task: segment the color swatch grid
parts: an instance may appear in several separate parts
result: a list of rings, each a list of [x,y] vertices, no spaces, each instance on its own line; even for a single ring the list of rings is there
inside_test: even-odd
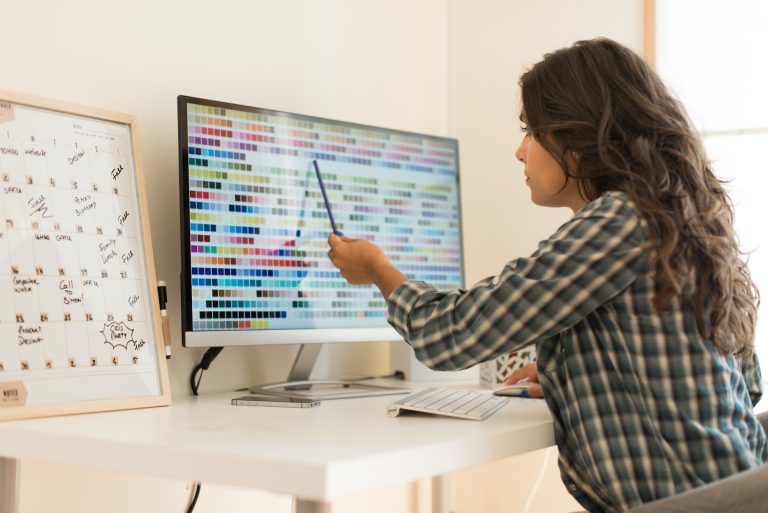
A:
[[[386,305],[375,286],[350,286],[327,259],[330,225],[311,160],[319,162],[338,228],[350,237],[370,240],[380,245],[393,263],[411,279],[427,281],[442,289],[462,286],[462,274],[457,149],[453,140],[265,111],[253,112],[190,104],[187,111],[187,144],[189,205],[190,275],[193,330],[209,330],[385,327]]]

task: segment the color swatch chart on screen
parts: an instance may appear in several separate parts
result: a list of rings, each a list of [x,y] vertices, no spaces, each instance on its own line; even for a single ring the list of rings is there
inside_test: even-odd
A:
[[[381,246],[390,260],[410,278],[427,281],[439,288],[456,288],[462,285],[462,266],[456,141],[323,120],[190,104],[188,110],[189,221],[193,328],[197,330],[294,328],[385,327],[386,305],[375,286],[350,286],[328,260],[327,237],[331,229],[312,161],[318,161],[338,228],[350,237],[370,240]]]
[[[114,378],[116,388],[125,380],[139,380],[142,366],[155,366],[150,313],[144,278],[144,254],[135,184],[130,128],[126,125],[13,105],[0,120],[0,323],[0,379],[31,379],[38,374],[55,377],[61,400],[77,399],[66,395],[63,377],[76,379],[82,391],[85,376],[96,373],[134,376]],[[120,396],[120,392],[109,391],[110,397]]]

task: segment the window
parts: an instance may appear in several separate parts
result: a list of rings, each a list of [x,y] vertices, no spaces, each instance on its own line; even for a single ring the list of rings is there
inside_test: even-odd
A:
[[[768,147],[768,68],[765,64],[768,46],[768,3],[761,0],[656,0],[655,42],[656,66],[661,76],[684,103],[697,128],[701,133],[715,172],[719,177],[731,181],[727,187],[735,204],[736,216],[735,226],[743,249],[750,253],[749,262],[752,275],[762,295],[763,302],[759,314],[755,345],[764,371],[764,378],[768,378],[768,228],[768,198],[762,197],[768,190],[768,160],[765,155]]]

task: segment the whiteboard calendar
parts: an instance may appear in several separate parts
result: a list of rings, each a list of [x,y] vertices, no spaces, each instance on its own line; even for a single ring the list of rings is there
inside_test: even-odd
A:
[[[169,392],[159,324],[156,287],[135,124],[130,116],[72,106],[0,92],[0,320],[0,419],[168,404]]]

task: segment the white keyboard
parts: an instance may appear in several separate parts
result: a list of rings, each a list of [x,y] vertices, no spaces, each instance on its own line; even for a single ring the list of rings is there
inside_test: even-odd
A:
[[[388,414],[393,417],[399,415],[404,411],[412,411],[475,420],[483,420],[493,414],[508,402],[507,398],[495,396],[489,393],[458,389],[434,387],[413,394],[388,406]]]

